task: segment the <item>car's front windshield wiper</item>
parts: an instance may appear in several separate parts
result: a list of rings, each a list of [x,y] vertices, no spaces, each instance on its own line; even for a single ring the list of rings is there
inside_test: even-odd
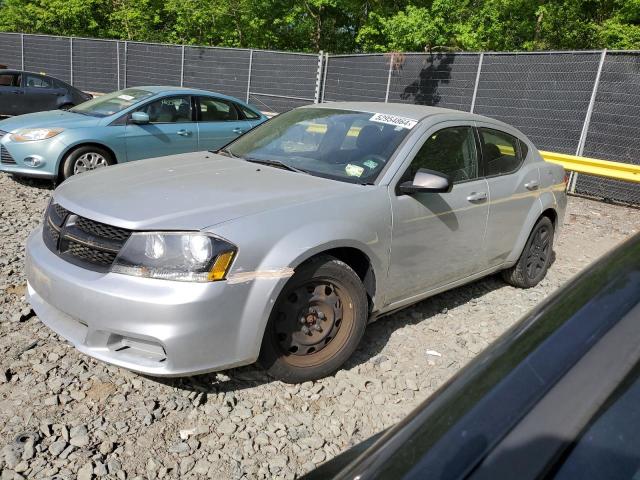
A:
[[[226,148],[224,148],[214,151],[211,152],[213,153],[223,155],[233,158],[239,158],[237,155],[233,154],[230,150]]]
[[[265,159],[261,159],[250,157],[241,157],[245,160],[249,162],[261,164],[271,166],[278,168],[283,168],[295,172],[309,174],[309,172],[303,169],[297,168],[278,160]]]

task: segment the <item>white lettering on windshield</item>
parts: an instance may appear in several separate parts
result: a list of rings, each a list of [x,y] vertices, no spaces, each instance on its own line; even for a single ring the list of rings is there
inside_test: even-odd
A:
[[[404,128],[409,129],[413,128],[418,122],[414,120],[404,117],[388,114],[376,113],[369,119],[372,121],[397,126]]]

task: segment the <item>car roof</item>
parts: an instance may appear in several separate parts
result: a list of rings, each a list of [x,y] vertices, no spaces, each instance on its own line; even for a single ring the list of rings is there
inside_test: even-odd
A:
[[[217,92],[200,89],[184,87],[167,86],[157,85],[146,85],[144,86],[134,86],[125,88],[146,90],[155,94],[187,94],[208,95],[212,95],[237,102],[246,103],[238,98],[233,97]]]
[[[321,108],[347,110],[394,115],[405,117],[413,120],[420,121],[428,117],[439,115],[446,115],[461,119],[473,121],[488,121],[495,124],[499,124],[508,127],[508,125],[494,119],[480,115],[464,111],[445,108],[421,105],[398,103],[372,102],[328,102],[328,103],[309,105],[302,108]]]
[[[48,77],[52,78],[57,79],[57,78],[42,72],[37,72],[24,70],[12,69],[0,69],[0,74],[30,74]]]

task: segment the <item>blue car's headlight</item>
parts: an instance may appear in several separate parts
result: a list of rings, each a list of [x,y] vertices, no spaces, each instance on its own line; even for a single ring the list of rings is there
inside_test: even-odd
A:
[[[112,272],[142,277],[182,281],[204,282],[221,280],[225,278],[237,250],[235,246],[225,240],[206,234],[194,232],[144,232],[132,234],[118,255],[111,269]]]
[[[62,128],[23,128],[25,129],[20,129],[11,134],[10,139],[15,142],[26,142],[42,140],[48,139],[54,137],[65,130]]]

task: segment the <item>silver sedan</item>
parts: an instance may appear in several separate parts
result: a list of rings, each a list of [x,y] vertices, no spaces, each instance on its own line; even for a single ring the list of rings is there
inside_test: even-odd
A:
[[[565,173],[561,167],[544,162],[534,145],[519,131],[499,121],[467,113],[424,106],[375,103],[332,103],[299,108],[274,118],[219,151],[184,154],[121,165],[72,177],[55,191],[42,225],[30,235],[27,246],[28,298],[41,320],[87,355],[133,370],[157,376],[180,376],[219,370],[259,361],[272,376],[291,383],[320,378],[339,369],[357,347],[370,320],[500,270],[506,282],[527,289],[543,279],[553,257],[553,242],[563,221],[566,204]]]

